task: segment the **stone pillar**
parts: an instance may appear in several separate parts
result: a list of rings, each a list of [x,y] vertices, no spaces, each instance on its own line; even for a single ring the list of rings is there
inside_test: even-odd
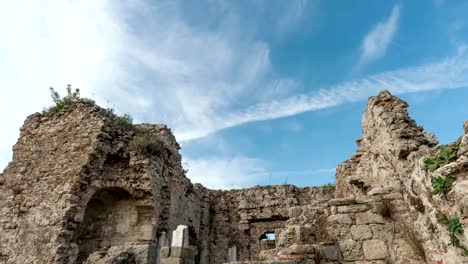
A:
[[[179,225],[175,231],[173,231],[172,239],[172,243],[171,246],[174,247],[189,247],[189,242],[188,227],[183,225]]]
[[[228,249],[228,262],[236,262],[237,260],[237,250],[236,246],[234,246]]]
[[[169,245],[169,241],[167,237],[166,232],[163,231],[161,234],[161,235],[158,240],[158,253],[157,257],[156,264],[160,264],[161,254],[161,248],[170,246]]]
[[[176,230],[173,231],[172,236],[172,242],[170,248],[169,246],[161,247],[160,252],[160,264],[194,264],[195,260],[196,252],[194,249],[189,246],[188,226],[179,225]]]

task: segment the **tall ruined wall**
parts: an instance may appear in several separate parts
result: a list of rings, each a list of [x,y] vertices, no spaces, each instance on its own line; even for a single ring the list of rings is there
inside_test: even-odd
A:
[[[131,149],[128,143],[136,136],[134,131],[124,128],[112,113],[90,103],[81,102],[71,106],[52,116],[36,114],[29,117],[22,128],[20,138],[14,148],[13,160],[0,176],[0,263],[81,263],[96,249],[129,244],[136,242],[146,244],[146,254],[156,254],[157,237],[163,231],[171,231],[179,224],[190,225],[192,237],[200,241],[208,241],[208,204],[206,190],[200,186],[193,186],[183,174],[177,144],[167,127],[143,125],[140,129],[165,142],[161,155],[146,156]]]
[[[458,217],[463,226],[468,226],[467,203],[468,192],[467,188],[468,168],[467,147],[468,137],[466,133],[468,125],[465,121],[465,134],[462,138],[459,151],[455,158],[434,172],[430,172],[424,168],[423,162],[426,158],[436,156],[441,152],[436,146],[438,142],[433,134],[425,132],[408,115],[406,102],[392,95],[386,91],[382,91],[378,96],[370,97],[367,107],[362,120],[363,130],[363,137],[357,140],[358,148],[356,154],[346,161],[338,166],[336,174],[336,197],[365,197],[386,188],[401,189],[406,207],[406,212],[400,219],[401,224],[410,228],[416,242],[417,250],[424,252],[425,259],[424,263],[461,263],[468,260],[463,257],[463,247],[467,247],[466,231],[461,237],[460,246],[456,247],[452,245],[446,226],[440,223],[439,216]],[[446,195],[434,193],[433,177],[450,175],[454,181]]]
[[[0,217],[2,221],[0,225],[0,245],[1,259],[10,263],[44,263],[53,262],[52,258],[58,254],[58,246],[63,243],[63,236],[68,236],[67,231],[66,213],[72,209],[77,197],[72,194],[75,185],[79,180],[82,169],[90,165],[90,161],[94,161],[93,156],[98,156],[95,146],[99,144],[98,136],[102,131],[104,121],[101,116],[94,114],[91,108],[83,107],[79,110],[67,110],[52,118],[36,114],[29,116],[21,130],[20,138],[13,149],[13,160],[0,176],[0,200],[1,206]]]
[[[392,95],[387,91],[383,91],[378,96],[370,97],[362,121],[363,136],[357,140],[358,146],[356,153],[348,160],[338,166],[336,173],[337,197],[349,197],[363,195],[373,188],[378,187],[397,187],[401,185],[402,179],[408,175],[414,166],[414,161],[408,158],[410,153],[414,152],[424,146],[434,146],[438,142],[432,134],[423,132],[423,128],[418,126],[415,121],[410,118],[407,111],[408,106],[406,102]]]
[[[442,263],[463,263],[468,261],[468,256],[462,257],[464,251],[463,247],[468,248],[468,202],[468,124],[466,120],[464,126],[464,134],[459,142],[459,150],[455,158],[450,162],[432,172],[424,168],[424,160],[429,157],[434,157],[440,154],[440,150],[436,148],[428,148],[413,154],[411,158],[413,159],[416,165],[404,182],[405,190],[405,198],[411,209],[411,218],[418,236],[423,242],[423,246],[430,263],[434,263],[441,260],[446,260]],[[465,232],[459,236],[460,240],[459,245],[455,246],[445,225],[441,224],[440,218],[444,215],[449,218],[458,218],[460,223],[464,227]],[[452,182],[447,193],[435,194],[433,183],[436,177],[450,177]],[[452,142],[451,146],[458,144]]]

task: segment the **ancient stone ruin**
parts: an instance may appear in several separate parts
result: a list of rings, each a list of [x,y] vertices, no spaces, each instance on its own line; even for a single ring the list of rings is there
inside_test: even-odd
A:
[[[463,231],[468,225],[468,121],[464,125],[465,133],[458,142],[440,147],[435,136],[426,132],[408,117],[407,103],[385,91],[370,98],[362,121],[363,135],[358,141],[357,153],[339,166],[336,172],[336,191],[332,186],[299,188],[291,185],[265,186],[226,191],[206,189],[199,184],[192,184],[183,171],[178,143],[167,126],[143,124],[132,127],[124,126],[113,113],[87,101],[75,103],[52,115],[34,114],[28,117],[21,129],[20,138],[14,147],[13,159],[0,176],[0,263],[14,264],[33,263],[87,264],[92,263],[176,264],[263,263],[377,263],[468,263],[468,231]]]

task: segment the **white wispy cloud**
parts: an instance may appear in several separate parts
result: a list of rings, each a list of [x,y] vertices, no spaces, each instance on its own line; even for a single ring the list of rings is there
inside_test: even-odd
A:
[[[340,83],[314,92],[300,93],[304,87],[295,80],[277,77],[270,61],[270,48],[268,44],[241,30],[247,26],[239,24],[242,19],[238,13],[221,10],[226,19],[214,29],[209,29],[187,22],[178,1],[159,1],[155,3],[143,0],[120,1],[102,0],[91,1],[55,0],[0,1],[0,110],[2,114],[2,136],[0,140],[0,169],[11,158],[11,148],[19,134],[19,128],[27,115],[51,103],[47,89],[50,85],[59,89],[69,83],[82,89],[83,96],[94,98],[101,105],[115,107],[117,111],[131,113],[137,121],[168,124],[174,131],[179,141],[187,141],[207,136],[220,130],[250,122],[289,116],[365,99],[383,89],[388,89],[395,93],[402,93],[468,86],[468,56],[464,53],[433,63],[378,74],[358,80]],[[212,177],[211,186],[235,186],[250,182],[249,178],[239,181],[220,182],[215,176],[270,175],[264,162],[255,158],[240,156],[236,158],[200,159],[186,157],[193,178]],[[377,31],[384,31],[386,23],[397,24],[399,11],[397,6],[387,22],[382,24]],[[211,162],[219,165],[217,171],[208,174],[203,170]]]
[[[384,72],[361,79],[342,83],[311,92],[288,96],[250,106],[240,111],[221,112],[211,120],[210,125],[196,128],[186,132],[181,131],[178,135],[178,139],[185,140],[195,139],[206,136],[216,131],[254,121],[262,121],[295,115],[300,113],[328,108],[348,103],[364,100],[384,89],[388,90],[395,94],[400,94],[425,91],[468,87],[468,56],[465,52],[439,61],[418,66],[405,68],[393,71]]]
[[[236,23],[226,25],[220,30],[210,31],[195,27],[185,22],[176,1],[162,1],[154,4],[146,1],[117,2],[108,0],[80,1],[19,0],[19,1],[0,1],[0,86],[2,90],[0,109],[3,113],[10,113],[3,118],[4,128],[0,145],[1,156],[9,156],[20,126],[27,115],[40,110],[50,103],[47,87],[53,86],[59,90],[69,83],[81,88],[83,96],[94,98],[100,105],[116,107],[117,111],[132,113],[139,121],[167,123],[177,131],[194,126],[203,126],[210,123],[210,116],[215,114],[218,109],[228,107],[248,90],[252,93],[259,80],[270,72],[269,47],[263,42],[243,37]],[[1,166],[7,161],[2,159]]]
[[[391,42],[397,31],[400,15],[400,6],[396,4],[393,8],[389,17],[384,21],[377,23],[373,29],[364,37],[361,47],[361,53],[358,65],[358,67],[368,64],[384,56],[388,47]]]
[[[307,4],[315,6],[311,9],[308,9],[316,12],[319,10],[318,6],[320,1],[311,1],[307,2],[306,0],[298,0],[289,2],[283,11],[284,15],[277,20],[277,25],[279,32],[283,33],[288,31],[301,21],[305,15],[312,16],[317,16],[314,14],[306,13],[307,8]]]
[[[188,168],[188,175],[193,182],[200,183],[209,188],[216,189],[232,189],[250,186],[263,181],[269,176],[268,172],[267,165],[263,160],[241,156],[237,156],[233,157],[209,158],[196,159],[184,158],[184,165],[187,170]]]
[[[219,157],[209,157],[192,159],[190,158],[184,158],[184,168],[188,170],[187,176],[195,183],[200,183],[206,187],[213,189],[231,189],[244,188],[262,183],[272,185],[288,183],[288,179],[295,177],[308,177],[311,181],[328,179],[328,181],[333,181],[330,175],[334,174],[336,168],[324,169],[294,170],[278,171],[280,170],[272,170],[270,164],[262,159],[252,158],[244,156],[223,156]]]

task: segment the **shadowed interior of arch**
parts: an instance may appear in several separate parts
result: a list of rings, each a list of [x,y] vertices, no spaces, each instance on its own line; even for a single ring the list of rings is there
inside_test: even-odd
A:
[[[136,240],[137,236],[137,228],[138,214],[136,205],[134,200],[128,192],[120,188],[108,188],[97,191],[88,202],[82,222],[75,235],[76,241],[79,247],[79,253],[77,263],[83,263],[90,254],[102,248],[113,246],[119,246],[131,241]]]

